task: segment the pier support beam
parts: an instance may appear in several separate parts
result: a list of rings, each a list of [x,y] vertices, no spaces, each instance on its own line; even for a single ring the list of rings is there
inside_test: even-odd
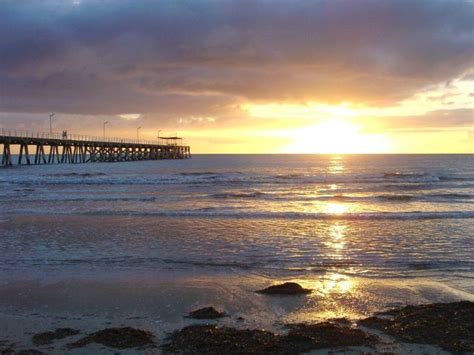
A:
[[[2,163],[2,165],[7,166],[12,166],[12,159],[10,145],[9,143],[5,143],[3,146]]]
[[[38,165],[42,163],[45,164],[47,164],[46,156],[44,150],[44,146],[41,144],[40,144],[36,145],[35,161],[34,164]]]
[[[18,163],[20,166],[23,162],[23,157],[25,157],[27,166],[28,165],[32,165],[31,164],[29,153],[29,147],[27,143],[23,143],[20,145],[20,149]]]

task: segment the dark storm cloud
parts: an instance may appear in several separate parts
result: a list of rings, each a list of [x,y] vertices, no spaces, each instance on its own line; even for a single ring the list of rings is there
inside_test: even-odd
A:
[[[470,1],[379,1],[247,0],[237,1],[215,0],[190,1],[126,0],[85,0],[76,2],[63,0],[3,0],[0,5],[0,112],[41,112],[55,110],[67,113],[114,114],[129,112],[153,113],[163,117],[190,115],[228,114],[229,106],[242,100],[265,101],[285,100],[298,101],[313,100],[333,102],[342,101],[358,101],[381,104],[397,101],[426,85],[449,80],[464,73],[473,66],[474,46],[474,3]]]

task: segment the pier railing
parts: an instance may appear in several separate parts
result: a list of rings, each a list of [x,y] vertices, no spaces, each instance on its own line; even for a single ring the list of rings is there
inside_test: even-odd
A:
[[[163,139],[158,139],[154,141],[148,140],[111,137],[97,136],[86,135],[68,134],[64,136],[60,133],[55,132],[51,133],[47,132],[37,132],[21,130],[9,130],[2,128],[0,131],[0,136],[7,137],[13,137],[37,139],[49,139],[66,140],[90,142],[120,143],[135,144],[162,145],[185,146],[186,144],[180,140],[174,141],[170,143]]]
[[[3,149],[1,160],[3,166],[13,166],[12,151],[12,146],[19,146],[18,164],[22,166],[24,159],[26,164],[78,163],[97,162],[111,162],[145,160],[178,159],[186,159],[191,157],[190,147],[183,144],[182,139],[178,137],[161,137],[156,141],[121,138],[81,135],[51,133],[45,133],[20,130],[7,130],[3,128],[0,131],[0,145]],[[35,148],[34,161],[30,158],[30,147]]]

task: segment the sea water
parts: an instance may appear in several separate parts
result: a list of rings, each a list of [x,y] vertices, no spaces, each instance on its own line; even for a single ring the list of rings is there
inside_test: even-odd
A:
[[[197,155],[190,160],[147,161],[141,162],[27,166],[0,169],[0,274],[4,279],[18,274],[47,278],[51,271],[69,273],[105,273],[109,270],[143,270],[200,268],[239,269],[243,272],[255,272],[278,276],[295,273],[323,273],[329,270],[337,273],[369,277],[424,277],[444,282],[474,293],[474,157],[469,155]]]

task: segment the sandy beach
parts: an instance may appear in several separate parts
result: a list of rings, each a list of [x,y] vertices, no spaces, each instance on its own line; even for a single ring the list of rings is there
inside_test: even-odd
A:
[[[474,300],[472,295],[443,285],[422,280],[375,280],[360,278],[349,278],[342,275],[331,274],[320,277],[306,277],[295,279],[299,284],[314,291],[309,295],[271,296],[254,293],[255,291],[276,283],[295,280],[272,280],[264,276],[233,273],[184,273],[170,271],[158,274],[124,275],[108,275],[107,279],[101,280],[95,277],[43,282],[28,280],[2,284],[0,292],[0,330],[2,347],[18,350],[33,348],[48,353],[86,353],[90,351],[113,352],[113,349],[96,344],[90,344],[79,349],[69,350],[65,346],[87,334],[103,329],[115,327],[131,327],[153,332],[157,348],[147,348],[146,353],[161,353],[160,345],[165,344],[167,335],[184,327],[195,324],[213,324],[241,329],[263,329],[281,334],[286,332],[284,325],[299,323],[317,323],[336,318],[346,318],[352,322],[368,317],[377,312],[412,304]],[[53,330],[58,328],[71,328],[80,330],[79,334],[40,347],[31,342],[34,334]],[[196,320],[184,318],[190,311],[211,305],[226,312],[229,316],[218,320]],[[424,348],[417,348],[388,337],[374,349],[402,354],[409,349],[422,353]],[[442,353],[440,349],[433,348],[429,353]]]

